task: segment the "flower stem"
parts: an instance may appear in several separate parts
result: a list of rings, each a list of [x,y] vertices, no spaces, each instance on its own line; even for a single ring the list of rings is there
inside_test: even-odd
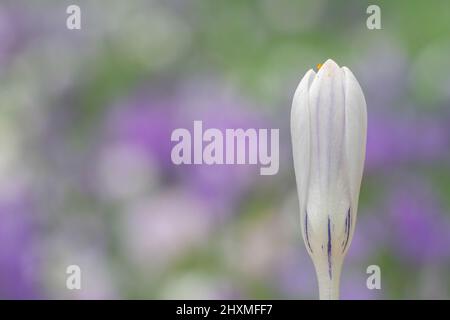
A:
[[[326,264],[321,263],[316,266],[316,273],[318,281],[319,293],[319,300],[338,300],[340,291],[340,281],[341,269],[342,263],[338,263],[334,264],[330,272]]]

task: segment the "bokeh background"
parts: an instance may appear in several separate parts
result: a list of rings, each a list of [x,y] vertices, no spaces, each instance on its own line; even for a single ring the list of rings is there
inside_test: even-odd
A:
[[[304,72],[329,58],[352,69],[365,93],[368,106],[368,149],[355,236],[343,270],[341,282],[343,299],[449,299],[450,295],[450,5],[449,1],[290,1],[190,0],[140,1],[44,1],[2,0],[0,4],[0,299],[205,298],[236,298],[315,299],[318,295],[314,271],[300,235],[298,207],[292,161],[289,126],[291,98]],[[229,128],[280,128],[280,172],[274,176],[260,176],[258,166],[174,166],[170,159],[172,129],[191,128],[193,119],[204,120],[204,127]],[[66,290],[66,266],[77,263],[82,269],[82,290]],[[66,29],[66,7],[77,3],[82,9],[82,30],[72,31]],[[366,9],[370,3],[381,6],[382,31],[366,29]],[[381,267],[381,290],[366,289],[366,268],[373,263]]]

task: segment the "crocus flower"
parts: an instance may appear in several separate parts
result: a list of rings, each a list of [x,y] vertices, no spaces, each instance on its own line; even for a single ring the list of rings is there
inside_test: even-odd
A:
[[[313,70],[309,70],[298,85],[293,100],[291,115],[291,129],[294,163],[298,194],[303,238],[316,270],[319,286],[320,299],[339,299],[339,281],[342,264],[352,238],[354,230],[365,155],[367,119],[365,98],[358,82],[350,70],[345,67],[340,68],[333,60],[327,60],[316,74]]]

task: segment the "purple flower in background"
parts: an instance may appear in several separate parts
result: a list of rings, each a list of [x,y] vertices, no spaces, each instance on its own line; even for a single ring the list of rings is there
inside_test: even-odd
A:
[[[206,201],[220,209],[226,209],[243,195],[252,183],[254,176],[259,174],[259,166],[241,165],[209,165],[204,164],[200,165],[188,166],[183,168],[183,173],[180,177],[181,182],[188,188],[193,190]],[[257,115],[251,113],[245,110],[245,105],[241,110],[239,105],[234,104],[219,106],[220,113],[213,110],[215,106],[211,100],[212,105],[211,109],[199,110],[195,110],[183,120],[179,119],[180,127],[187,127],[193,136],[192,124],[194,119],[202,119],[204,130],[208,128],[216,128],[225,133],[225,129],[236,129],[241,128],[245,130],[249,128],[253,128],[257,129],[262,127],[262,122]],[[225,149],[222,154],[226,154]]]
[[[392,220],[392,234],[394,238],[393,244],[397,247],[398,253],[408,259],[416,263],[437,263],[450,260],[450,219],[441,210],[438,203],[429,190],[425,188],[416,186],[414,187],[403,186],[394,193],[390,201],[388,211]]]
[[[141,149],[158,162],[161,167],[166,169],[171,166],[170,157],[171,146],[170,141],[171,132],[174,127],[174,113],[176,109],[175,101],[172,101],[172,98],[162,99],[140,94],[118,105],[109,116],[107,127],[108,142],[117,143],[125,143]]]
[[[106,142],[110,144],[119,143],[137,147],[146,152],[154,163],[155,159],[160,170],[170,177],[170,181],[181,185],[206,201],[214,208],[226,213],[232,211],[227,209],[248,189],[252,181],[251,177],[258,172],[258,166],[240,165],[183,165],[182,169],[171,162],[171,150],[175,143],[171,141],[172,130],[179,128],[188,128],[193,138],[193,120],[203,120],[203,130],[210,128],[217,128],[224,133],[226,129],[268,128],[264,124],[263,115],[257,113],[253,106],[224,85],[205,79],[195,81],[191,80],[181,85],[170,94],[163,94],[141,93],[115,106],[107,121],[106,132]]]
[[[314,276],[314,266],[307,256],[306,252],[298,250],[296,251],[292,250],[291,254],[281,259],[279,268],[276,270],[275,275],[280,293],[287,298],[299,299],[299,296],[311,299],[317,295],[317,281]]]
[[[449,114],[441,115],[432,115],[420,113],[417,107],[405,101],[405,97],[408,93],[409,62],[401,47],[394,43],[382,41],[381,43],[376,43],[357,71],[361,85],[364,90],[368,108],[368,128],[367,139],[366,170],[384,170],[387,166],[400,165],[405,163],[442,160],[443,158],[448,159],[450,146]],[[366,68],[368,64],[372,68]]]
[[[384,222],[385,216],[379,215],[377,211],[372,210],[366,211],[362,210],[362,214],[358,217],[358,228],[355,229],[354,242],[350,248],[348,254],[348,260],[351,262],[359,263],[373,257],[381,248],[385,246],[388,238],[388,231],[385,227]]]
[[[242,97],[224,83],[219,83],[211,79],[202,79],[198,82],[190,82],[180,90],[180,112],[177,119],[177,127],[188,128],[193,135],[192,125],[194,120],[202,120],[204,129],[211,128],[216,128],[225,133],[225,129],[236,129],[241,128],[245,130],[251,128],[257,129],[270,127],[267,122],[263,113],[259,112],[255,105]],[[194,190],[207,202],[224,214],[234,211],[228,209],[249,189],[253,182],[253,178],[258,174],[259,166],[241,165],[216,165],[212,166],[203,164],[183,168],[183,174],[180,178],[187,188]]]
[[[21,49],[25,45],[27,40],[31,37],[31,28],[28,22],[30,17],[27,16],[20,11],[20,9],[1,4],[0,9],[0,64],[9,62]],[[36,28],[35,24],[32,28]]]
[[[0,63],[4,61],[12,55],[13,50],[16,45],[17,40],[16,35],[16,30],[13,19],[10,13],[4,8],[0,6],[0,40],[2,44],[0,47]]]
[[[33,206],[30,199],[25,195],[18,195],[11,198],[1,198],[0,203],[0,298],[5,299],[30,299],[37,298],[38,294],[35,281],[36,270],[38,267],[32,249],[34,241],[33,213]]]
[[[418,115],[404,116],[400,117],[396,115],[385,113],[382,114],[375,111],[368,119],[367,157],[366,166],[369,170],[383,168],[387,166],[407,163],[436,161],[441,159],[445,159],[449,156],[450,140],[450,130],[448,124],[449,119],[433,118],[423,118]]]

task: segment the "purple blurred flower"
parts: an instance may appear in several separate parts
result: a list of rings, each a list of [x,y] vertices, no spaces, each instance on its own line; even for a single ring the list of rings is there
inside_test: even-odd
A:
[[[147,153],[171,179],[205,199],[211,205],[222,212],[228,212],[227,208],[249,188],[252,174],[257,172],[257,167],[244,165],[235,166],[231,165],[185,165],[182,169],[171,162],[171,151],[174,144],[171,140],[171,132],[177,128],[187,128],[193,137],[193,120],[203,120],[203,129],[214,128],[221,130],[228,128],[253,128],[257,129],[263,127],[263,116],[252,109],[252,105],[220,83],[206,79],[195,81],[191,80],[180,86],[170,94],[165,94],[161,92],[139,94],[116,106],[108,119],[106,133],[108,143],[123,143],[139,147]]]
[[[449,217],[443,214],[437,201],[428,189],[419,187],[404,186],[395,192],[390,201],[388,210],[392,220],[392,227],[393,243],[396,247],[400,255],[416,263],[430,263],[434,262],[438,263],[450,259],[450,221]]]
[[[18,8],[1,4],[0,9],[0,64],[7,63],[16,55],[31,37],[31,28],[28,22],[30,18]]]
[[[0,298],[7,299],[28,299],[37,298],[38,294],[35,281],[34,280],[38,266],[32,251],[34,241],[33,210],[33,206],[30,199],[24,195],[20,195],[13,198],[0,198]]]
[[[388,231],[385,227],[383,221],[384,217],[377,212],[371,210],[371,211],[365,213],[358,216],[357,227],[355,228],[354,239],[350,247],[348,254],[348,259],[350,263],[358,263],[364,261],[366,261],[375,255],[381,248],[385,246],[388,239]]]
[[[15,46],[17,41],[16,36],[16,32],[13,19],[9,12],[2,7],[0,7],[0,40],[2,44],[0,47],[0,63],[4,61],[9,57],[10,57]]]
[[[187,188],[192,189],[199,195],[217,208],[227,209],[230,204],[242,197],[251,185],[254,176],[259,174],[259,167],[247,165],[214,165],[214,166],[203,164],[183,168],[183,173],[180,177],[181,181]],[[211,128],[216,128],[225,133],[225,129],[233,129],[242,128],[245,130],[249,128],[253,128],[257,129],[262,127],[262,120],[256,115],[249,112],[245,105],[231,103],[227,105],[220,106],[220,101],[213,102],[215,98],[211,97],[211,107],[202,110],[192,109],[192,113],[179,120],[179,127],[187,127],[193,136],[192,124],[195,119],[202,119],[204,130]],[[220,111],[214,110],[218,107]],[[227,154],[224,149],[223,154]]]
[[[406,115],[400,116],[386,113],[382,114],[375,112],[369,116],[368,121],[367,155],[366,168],[370,169],[384,168],[390,165],[395,165],[414,162],[426,162],[439,160],[448,158],[450,145],[450,130],[447,124],[450,119],[425,118],[417,116],[410,116]]]
[[[301,297],[311,299],[313,299],[318,293],[317,281],[315,275],[314,266],[307,255],[305,250],[302,248],[296,251],[292,250],[291,254],[281,259],[279,267],[275,274],[278,285],[278,289],[282,295],[289,299],[297,299]]]
[[[383,169],[389,166],[413,162],[432,161],[448,159],[450,146],[450,130],[447,124],[450,120],[449,115],[425,117],[405,99],[409,85],[408,80],[409,62],[401,47],[394,43],[384,41],[376,43],[373,49],[360,65],[355,68],[365,93],[368,109],[368,123],[367,146],[366,169],[372,170],[377,169]],[[372,68],[366,68],[369,64]]]
[[[143,95],[138,95],[122,103],[117,106],[110,115],[107,124],[107,138],[109,143],[125,143],[141,149],[147,153],[154,159],[157,160],[159,165],[164,168],[171,167],[170,156],[171,146],[170,139],[171,133],[174,126],[174,113],[176,106],[170,97],[165,100]]]

